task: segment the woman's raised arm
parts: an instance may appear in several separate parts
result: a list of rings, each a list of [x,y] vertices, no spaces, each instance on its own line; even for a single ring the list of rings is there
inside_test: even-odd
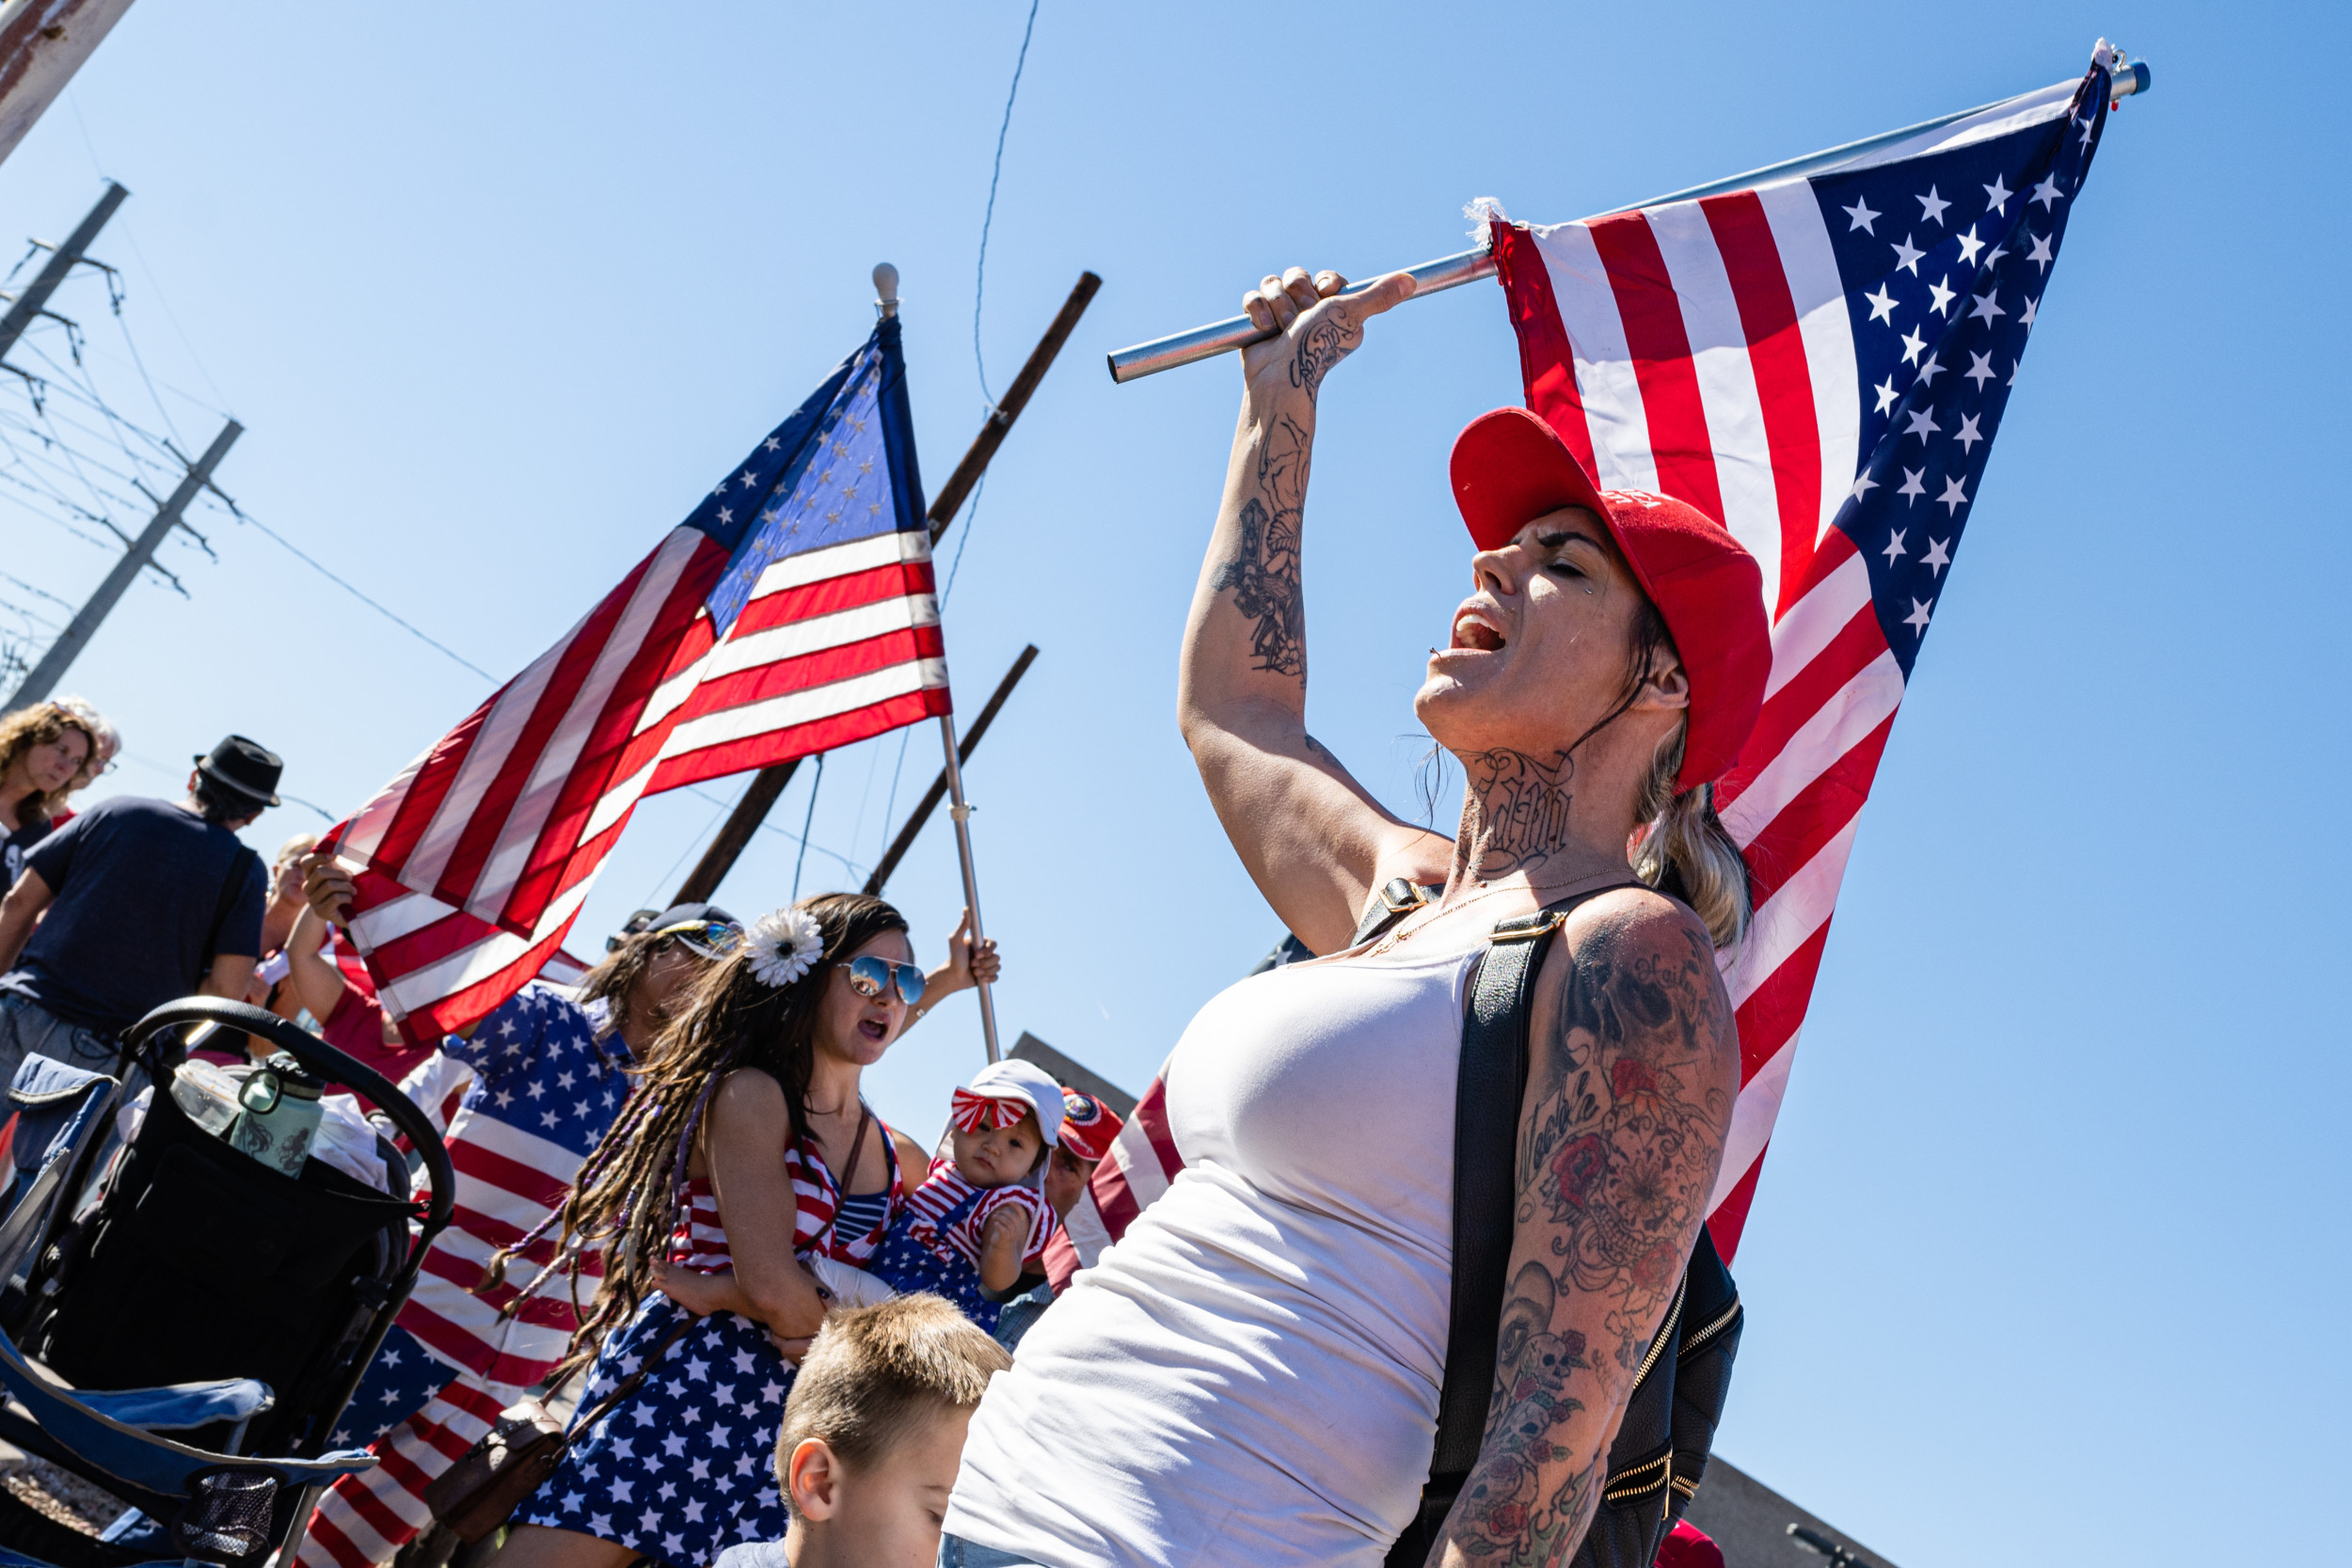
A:
[[[1580,908],[1546,959],[1531,1025],[1531,1069],[1518,1130],[1515,1232],[1499,1338],[1495,1390],[1477,1464],[1447,1519],[1430,1563],[1487,1568],[1563,1561],[1581,1542],[1597,1504],[1611,1449],[1642,1360],[1675,1294],[1715,1184],[1738,1085],[1738,1050],[1732,1014],[1706,927],[1686,910],[1647,890],[1621,890]]]
[[[1344,947],[1373,888],[1395,874],[1442,880],[1451,843],[1403,822],[1382,808],[1305,729],[1306,661],[1303,595],[1303,518],[1320,387],[1328,371],[1361,343],[1364,321],[1410,295],[1411,277],[1394,274],[1357,296],[1339,297],[1344,279],[1294,268],[1244,297],[1252,321],[1279,334],[1244,352],[1246,388],[1222,500],[1188,619],[1180,664],[1179,721],[1222,824],[1259,888],[1292,931],[1319,954]]]

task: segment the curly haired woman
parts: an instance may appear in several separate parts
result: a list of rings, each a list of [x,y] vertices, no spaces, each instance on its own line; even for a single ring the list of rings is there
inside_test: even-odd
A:
[[[24,854],[51,831],[69,795],[95,776],[91,761],[99,754],[99,742],[85,716],[58,703],[42,703],[0,718],[0,858],[5,860],[6,882],[12,885],[22,870]]]
[[[796,1353],[821,1323],[828,1304],[795,1255],[818,1252],[855,1264],[871,1258],[903,1193],[903,1162],[921,1157],[863,1107],[858,1077],[901,1032],[925,989],[900,913],[877,897],[819,895],[755,921],[742,944],[699,982],[663,1037],[620,1118],[592,1158],[562,1216],[564,1246],[600,1245],[605,1261],[601,1291],[574,1345],[572,1363],[595,1357],[582,1404],[590,1408],[650,1363],[642,1386],[587,1426],[530,1503],[500,1560],[503,1568],[617,1568],[641,1556],[689,1568],[736,1542],[780,1539],[788,1520],[769,1465]],[[731,1275],[749,1313],[723,1311],[698,1318],[660,1291],[673,1270]],[[841,1195],[877,1166],[886,1167],[888,1201],[869,1219],[844,1207]]]

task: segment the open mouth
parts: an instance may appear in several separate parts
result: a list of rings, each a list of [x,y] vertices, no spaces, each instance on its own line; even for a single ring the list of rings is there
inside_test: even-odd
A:
[[[1458,612],[1453,626],[1451,645],[1453,649],[1495,652],[1504,648],[1505,640],[1498,626],[1481,610],[1475,608],[1467,608]]]
[[[862,1036],[879,1044],[887,1038],[887,1026],[884,1022],[868,1018],[861,1021],[858,1026]]]

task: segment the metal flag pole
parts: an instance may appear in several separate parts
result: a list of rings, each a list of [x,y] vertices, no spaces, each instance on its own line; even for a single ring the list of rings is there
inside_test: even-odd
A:
[[[1245,314],[1110,353],[1106,357],[1112,380],[1122,383],[1243,349],[1277,335],[1259,328]],[[1997,103],[1946,114],[1923,122],[1611,211],[1623,212],[1701,198],[1819,170],[1999,106]],[[1485,241],[1477,247],[1406,269],[1416,280],[1415,299],[1496,275],[1498,265]],[[2109,93],[2116,100],[2147,93],[2153,85],[2152,69],[2144,62],[2133,62],[2115,71]],[[1363,293],[1380,279],[1376,276],[1342,290],[1343,296]]]
[[[965,800],[961,778],[955,721],[951,714],[941,714],[939,721],[944,744],[946,778],[967,909],[971,916],[971,940],[976,949],[984,937],[968,823],[973,809]],[[990,985],[982,981],[977,986],[986,1053],[992,1065],[1001,1059]]]
[[[972,944],[976,950],[985,938],[968,824],[972,809],[964,798],[961,777],[957,732],[952,713],[938,716],[945,752],[944,767],[967,911],[970,914]],[[990,985],[983,981],[977,986],[986,1054],[991,1065],[1002,1060]],[[886,261],[876,266],[873,275],[878,293],[878,304],[885,317],[898,315],[898,269]],[[1073,293],[1073,307],[1064,309],[1072,325],[1086,301]],[[1040,346],[1045,364],[1053,356]],[[1081,279],[1087,298],[1093,293]],[[1036,371],[1041,378],[1041,363]]]

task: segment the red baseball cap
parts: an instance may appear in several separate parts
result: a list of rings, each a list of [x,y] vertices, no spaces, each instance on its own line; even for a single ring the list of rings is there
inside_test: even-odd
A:
[[[1724,528],[1685,501],[1639,490],[1600,490],[1552,428],[1529,409],[1505,406],[1474,419],[1455,440],[1449,464],[1455,499],[1474,541],[1483,549],[1501,548],[1528,522],[1565,506],[1589,509],[1604,522],[1640,585],[1661,615],[1682,661],[1691,688],[1683,763],[1675,784],[1677,793],[1719,778],[1730,768],[1756,722],[1771,665],[1770,633],[1763,604],[1760,567]]]

